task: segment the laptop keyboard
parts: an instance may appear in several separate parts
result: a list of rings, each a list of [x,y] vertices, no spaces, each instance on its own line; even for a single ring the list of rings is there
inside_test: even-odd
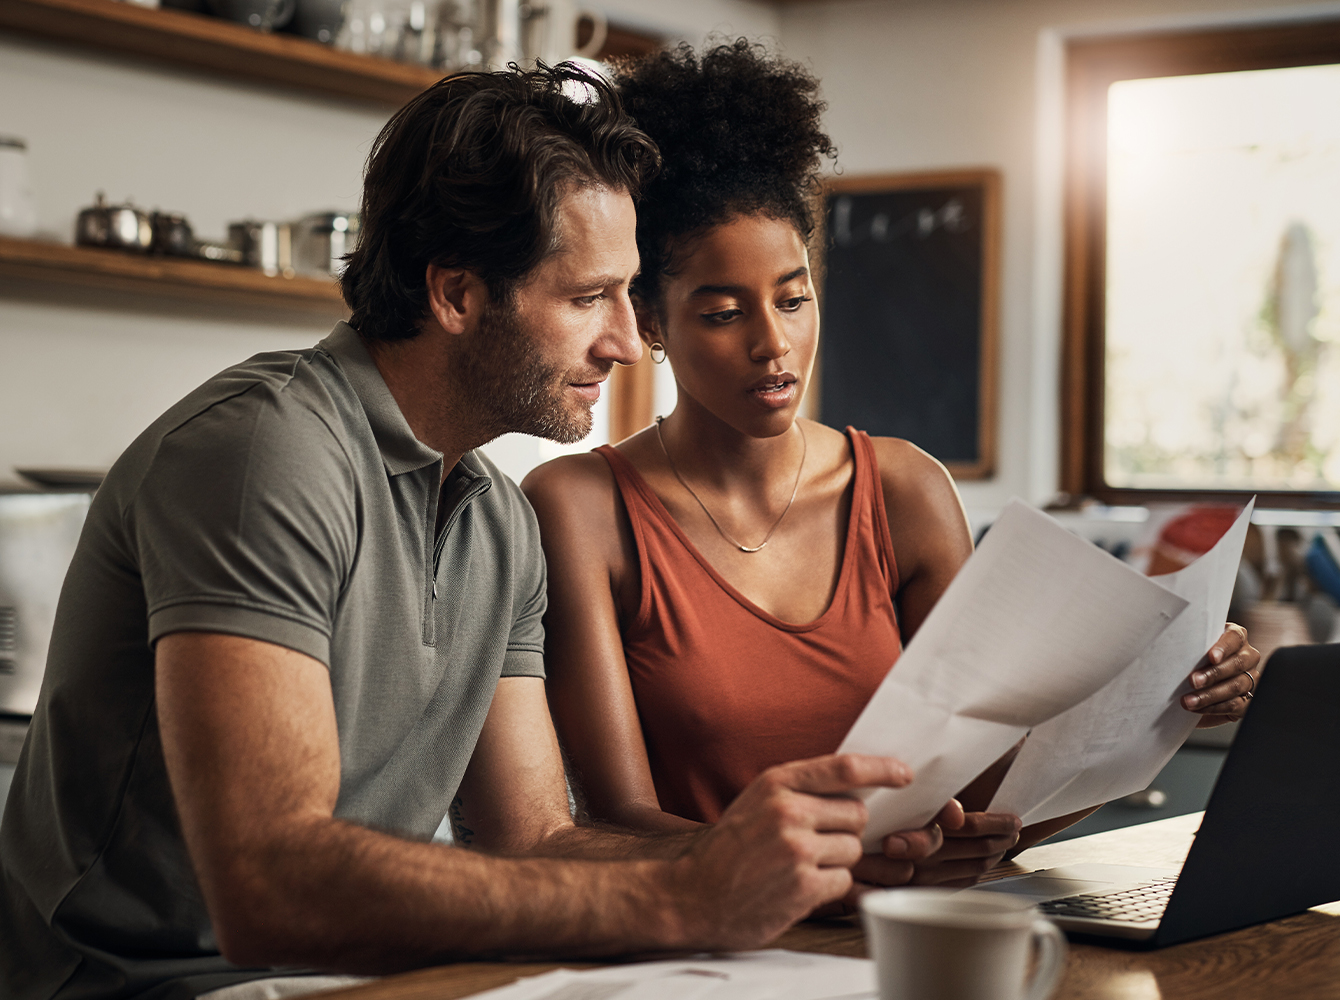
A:
[[[1045,915],[1096,919],[1135,923],[1159,921],[1177,881],[1174,876],[1130,889],[1108,894],[1081,894],[1039,903],[1039,908]]]

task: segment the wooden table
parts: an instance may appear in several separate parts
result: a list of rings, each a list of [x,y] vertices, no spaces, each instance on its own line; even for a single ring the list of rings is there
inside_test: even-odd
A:
[[[1139,951],[1071,943],[1065,976],[1053,1000],[1340,1000],[1340,906],[1338,902],[1292,917],[1223,935],[1153,951]],[[1175,868],[1181,866],[1201,817],[1199,813],[1034,848],[996,869],[993,875],[1014,874],[1081,861]],[[399,975],[323,995],[325,1000],[453,1000],[559,967],[559,963],[461,963]],[[804,923],[783,934],[774,947],[865,957],[863,934],[855,920]]]

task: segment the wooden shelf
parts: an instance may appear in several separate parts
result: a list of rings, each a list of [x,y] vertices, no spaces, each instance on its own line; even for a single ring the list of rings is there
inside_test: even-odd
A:
[[[300,313],[324,320],[340,319],[348,315],[337,285],[332,279],[270,277],[255,269],[236,265],[148,255],[109,249],[77,247],[37,241],[0,237],[0,279],[118,291],[207,306],[249,307],[282,312],[291,319]]]
[[[230,21],[177,10],[148,8],[116,0],[0,0],[0,29],[146,59],[238,79],[279,85],[335,97],[398,107],[443,76],[438,70],[340,50],[293,35],[264,33]]]

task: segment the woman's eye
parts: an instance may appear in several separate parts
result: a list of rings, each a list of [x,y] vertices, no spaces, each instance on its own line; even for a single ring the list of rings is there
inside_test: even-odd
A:
[[[732,308],[715,312],[703,314],[705,319],[712,323],[723,324],[731,321],[742,314],[742,310]]]
[[[802,295],[783,300],[779,305],[780,310],[787,312],[794,312],[799,310],[804,302],[812,301],[812,296]]]

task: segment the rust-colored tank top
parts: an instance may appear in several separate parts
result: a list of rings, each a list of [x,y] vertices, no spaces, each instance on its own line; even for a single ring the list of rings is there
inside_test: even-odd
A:
[[[902,650],[893,601],[899,583],[873,447],[866,433],[847,428],[855,463],[851,510],[838,582],[829,608],[815,621],[803,624],[786,623],[758,607],[724,579],[691,542],[634,466],[611,446],[598,447],[614,473],[637,543],[642,593],[637,614],[624,636],[624,651],[661,809],[693,820],[713,822],[754,777],[771,765],[833,752]]]

